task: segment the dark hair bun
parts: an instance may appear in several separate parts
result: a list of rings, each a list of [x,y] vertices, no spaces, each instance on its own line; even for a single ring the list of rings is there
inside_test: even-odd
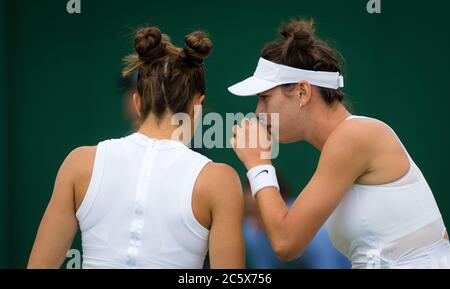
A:
[[[299,20],[293,20],[280,28],[280,33],[287,40],[294,44],[296,48],[303,50],[308,50],[314,45],[315,41],[315,27],[313,21]]]
[[[185,37],[185,46],[183,50],[182,57],[184,57],[186,61],[201,64],[205,58],[207,58],[211,51],[213,47],[212,41],[208,37],[206,33],[199,31],[197,31],[190,34]]]
[[[135,48],[140,60],[144,62],[150,62],[165,55],[165,46],[162,40],[162,35],[160,29],[153,27],[145,27],[147,28],[142,28],[137,31],[135,38]]]

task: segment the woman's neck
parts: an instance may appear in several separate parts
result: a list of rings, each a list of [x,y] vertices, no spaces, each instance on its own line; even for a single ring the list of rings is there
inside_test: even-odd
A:
[[[175,133],[173,132],[180,126],[176,125],[172,125],[171,120],[171,115],[166,114],[166,115],[159,119],[151,113],[139,127],[138,132],[152,138],[159,139],[165,139],[177,141],[181,141]]]
[[[305,130],[306,131],[304,140],[311,144],[320,151],[321,151],[328,138],[338,125],[342,123],[351,113],[339,102],[335,107],[329,108],[325,113],[321,112],[311,113],[315,117],[310,118],[308,126]]]

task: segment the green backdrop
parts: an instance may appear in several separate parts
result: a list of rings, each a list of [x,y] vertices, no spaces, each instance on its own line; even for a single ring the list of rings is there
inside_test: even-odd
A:
[[[210,33],[215,45],[214,53],[207,61],[207,111],[247,113],[254,110],[257,98],[241,98],[230,95],[225,88],[252,73],[263,45],[275,37],[278,24],[295,16],[313,17],[317,22],[318,34],[340,49],[346,60],[346,92],[353,104],[355,114],[377,117],[393,127],[428,180],[443,214],[446,224],[450,223],[450,197],[446,183],[450,171],[449,96],[448,90],[450,38],[447,20],[450,7],[449,1],[432,0],[419,4],[415,1],[382,1],[382,13],[377,15],[366,13],[366,0],[336,1],[332,0],[218,1],[81,0],[82,14],[70,16],[66,11],[67,0],[50,1],[10,0],[0,2],[0,122],[0,187],[0,267],[25,267],[39,222],[51,194],[56,173],[65,156],[76,146],[95,144],[103,139],[124,136],[130,128],[122,116],[121,91],[116,82],[122,67],[121,58],[131,50],[133,29],[144,24],[157,25],[179,45],[183,44],[184,35],[196,29],[204,29]],[[315,168],[319,154],[308,143],[282,145],[280,155],[275,162],[297,193],[307,183]],[[230,164],[244,176],[244,169],[230,149],[211,149],[206,152],[213,160]],[[79,239],[73,246],[79,247]]]

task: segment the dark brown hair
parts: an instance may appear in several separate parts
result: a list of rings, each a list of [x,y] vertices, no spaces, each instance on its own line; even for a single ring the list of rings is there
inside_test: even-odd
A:
[[[200,31],[193,32],[185,37],[185,48],[174,47],[168,35],[161,33],[160,29],[153,27],[145,27],[137,30],[134,42],[136,53],[128,56],[124,59],[127,66],[123,71],[123,76],[128,76],[134,71],[138,69],[137,90],[141,98],[141,115],[144,120],[149,113],[153,113],[159,118],[163,117],[167,112],[174,113],[182,112],[187,113],[195,94],[205,94],[205,85],[203,61],[210,53],[213,45],[211,41],[206,34]]]
[[[318,38],[315,34],[315,28],[313,20],[296,20],[294,19],[280,28],[280,33],[282,38],[278,39],[267,44],[262,50],[261,57],[271,61],[280,64],[301,69],[319,71],[340,72],[342,75],[341,64],[343,59],[339,52],[330,47],[326,42]],[[321,87],[317,87],[324,101],[330,105],[336,101],[343,102],[344,94],[340,89],[335,90]]]

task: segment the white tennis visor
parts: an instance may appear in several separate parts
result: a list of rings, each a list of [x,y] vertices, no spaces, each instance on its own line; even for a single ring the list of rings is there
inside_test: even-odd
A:
[[[306,80],[311,84],[316,86],[333,89],[337,89],[344,86],[344,80],[342,75],[338,72],[314,71],[300,69],[278,64],[267,60],[263,58],[260,58],[254,75],[228,88],[231,93],[240,96],[245,96],[256,95],[263,92],[280,85],[293,83],[297,83],[302,80]]]

